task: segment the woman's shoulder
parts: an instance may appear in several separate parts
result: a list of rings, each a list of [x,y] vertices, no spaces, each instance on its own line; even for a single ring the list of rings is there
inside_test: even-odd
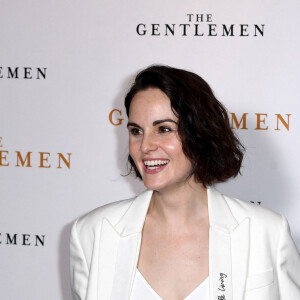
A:
[[[97,227],[101,226],[103,219],[108,219],[112,223],[114,223],[122,217],[131,205],[133,201],[134,201],[136,197],[131,198],[117,201],[103,205],[85,214],[77,219],[75,223],[78,231],[85,229],[91,229],[95,230]]]
[[[263,204],[258,202],[255,203],[224,195],[223,195],[231,211],[238,223],[240,223],[246,218],[250,218],[252,226],[254,226],[261,229],[261,230],[266,229],[279,229],[282,225],[285,219],[282,215],[276,212],[269,208],[263,206]]]
[[[104,221],[107,221],[112,227],[116,228],[120,221],[124,219],[128,222],[128,218],[137,217],[137,214],[143,214],[144,210],[147,209],[147,203],[150,201],[144,201],[150,199],[153,191],[146,190],[137,196],[131,198],[110,203],[99,207],[89,212],[76,220],[73,226],[73,231],[75,231],[81,236],[86,235],[93,235],[101,230],[102,225]],[[129,213],[132,212],[132,214]]]

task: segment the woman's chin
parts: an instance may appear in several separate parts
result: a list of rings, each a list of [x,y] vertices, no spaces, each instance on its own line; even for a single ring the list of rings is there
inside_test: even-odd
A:
[[[147,180],[143,180],[143,182],[146,188],[152,190],[159,191],[165,189],[167,185],[162,183],[163,182],[159,182]]]

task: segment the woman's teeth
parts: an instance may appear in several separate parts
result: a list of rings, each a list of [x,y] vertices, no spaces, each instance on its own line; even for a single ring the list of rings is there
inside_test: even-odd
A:
[[[168,160],[147,160],[149,161],[144,161],[145,164],[148,169],[156,169],[161,167],[165,165],[170,161]]]

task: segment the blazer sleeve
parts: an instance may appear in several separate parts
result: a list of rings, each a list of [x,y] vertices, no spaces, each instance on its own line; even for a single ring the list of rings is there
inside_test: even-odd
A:
[[[80,241],[78,237],[77,226],[77,220],[74,224],[72,228],[70,239],[70,270],[71,284],[72,296],[74,300],[85,300],[86,296],[87,286],[89,271],[88,267]]]
[[[300,256],[296,246],[292,239],[290,229],[287,221],[285,217],[282,217],[282,223],[280,236],[278,245],[277,254],[277,272],[279,289],[280,299],[283,300],[293,300],[300,299]]]

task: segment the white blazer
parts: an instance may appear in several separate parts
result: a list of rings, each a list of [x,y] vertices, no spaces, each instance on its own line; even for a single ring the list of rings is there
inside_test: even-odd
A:
[[[210,230],[209,235],[209,272],[210,300],[300,300],[300,257],[297,249],[291,237],[289,227],[285,218],[256,204],[245,202],[222,195],[214,189],[208,189],[208,203]],[[129,300],[140,250],[142,230],[153,191],[147,190],[135,198],[112,203],[96,209],[75,222],[72,229],[70,247],[72,295],[74,300]]]

